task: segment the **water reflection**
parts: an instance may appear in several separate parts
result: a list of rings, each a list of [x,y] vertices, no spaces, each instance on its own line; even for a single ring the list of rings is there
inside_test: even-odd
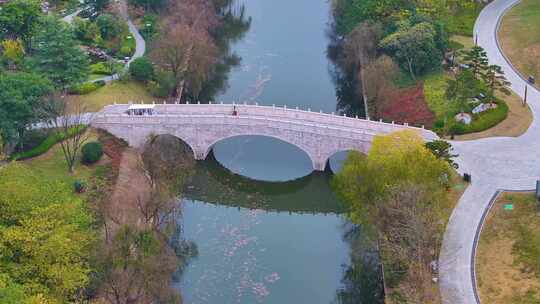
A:
[[[212,152],[205,161],[197,163],[195,172],[191,181],[187,184],[183,193],[186,198],[193,200],[222,205],[282,212],[311,213],[345,213],[345,206],[337,200],[336,196],[329,186],[329,180],[330,176],[328,172],[316,172],[288,182],[271,182],[254,180],[232,172],[224,167],[216,161]]]

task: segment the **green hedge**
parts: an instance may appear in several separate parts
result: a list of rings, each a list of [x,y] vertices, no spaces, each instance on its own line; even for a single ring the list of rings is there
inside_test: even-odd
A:
[[[84,95],[94,91],[104,86],[105,86],[105,82],[101,80],[102,81],[88,82],[84,83],[73,87],[69,89],[69,93],[72,94],[80,95]]]
[[[501,122],[507,117],[509,109],[507,105],[502,101],[497,101],[498,107],[479,114],[473,115],[473,119],[471,124],[467,125],[460,123],[456,123],[450,127],[451,133],[457,135],[461,135],[470,133],[474,133],[484,131],[495,126]]]
[[[113,74],[113,70],[112,72],[110,65],[107,64],[103,62],[100,62],[90,65],[90,70],[91,74],[107,75],[111,75]]]
[[[57,143],[65,139],[73,136],[77,134],[85,131],[87,127],[85,126],[76,126],[69,128],[67,137],[62,134],[54,133],[46,138],[40,145],[33,149],[23,152],[14,154],[10,156],[10,160],[22,160],[35,157],[41,155],[45,153],[53,146]]]

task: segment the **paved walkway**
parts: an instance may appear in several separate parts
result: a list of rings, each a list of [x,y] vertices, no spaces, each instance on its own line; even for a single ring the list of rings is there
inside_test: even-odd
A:
[[[144,56],[146,49],[146,44],[144,39],[138,30],[129,17],[129,15],[127,12],[127,5],[125,1],[120,1],[120,15],[126,20],[131,36],[135,39],[136,45],[135,51],[133,55],[125,65],[123,69],[127,70],[130,64],[136,59]],[[106,76],[88,81],[91,82],[104,81],[108,83],[119,78],[119,74],[113,74],[115,75]],[[70,23],[72,22],[74,17],[80,13],[83,9],[80,9],[75,12],[62,18],[65,22]]]
[[[496,191],[501,189],[516,190],[527,190],[534,189],[536,180],[540,177],[540,125],[538,119],[540,115],[540,92],[529,86],[528,102],[535,118],[526,133],[517,138],[506,138],[500,137],[460,142],[452,142],[459,156],[460,172],[472,173],[472,183],[460,200],[450,219],[444,238],[440,259],[440,287],[443,304],[472,304],[479,303],[475,290],[474,268],[474,253],[478,231],[483,219],[483,215]],[[508,9],[521,0],[495,0],[482,11],[475,25],[475,32],[478,36],[478,44],[486,50],[490,63],[500,65],[511,83],[511,89],[523,98],[526,81],[520,77],[503,55],[497,40],[497,33],[500,19]]]

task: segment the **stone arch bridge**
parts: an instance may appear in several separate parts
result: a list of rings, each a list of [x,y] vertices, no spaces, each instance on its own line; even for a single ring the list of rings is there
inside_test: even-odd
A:
[[[166,134],[178,137],[190,146],[197,160],[205,159],[215,143],[228,138],[244,135],[256,135],[276,138],[302,149],[312,160],[314,170],[323,171],[330,157],[339,151],[355,150],[366,154],[369,150],[374,136],[387,134],[399,130],[408,129],[418,131],[427,142],[438,138],[434,132],[421,128],[384,122],[367,120],[317,112],[271,106],[222,104],[173,104],[153,105],[154,114],[141,116],[127,114],[129,104],[116,104],[107,106],[93,117],[91,125],[96,128],[101,128],[126,141],[133,147],[142,147],[150,135],[161,135]]]

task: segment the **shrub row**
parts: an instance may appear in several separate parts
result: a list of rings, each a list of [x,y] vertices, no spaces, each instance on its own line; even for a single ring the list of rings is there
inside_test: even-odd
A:
[[[35,157],[41,155],[45,153],[53,146],[57,143],[65,139],[73,136],[86,130],[86,126],[74,126],[69,129],[67,136],[62,136],[64,134],[54,133],[49,136],[39,145],[33,149],[23,152],[14,154],[10,156],[10,160],[22,160]]]
[[[90,71],[92,74],[107,75],[111,75],[114,73],[113,72],[110,66],[103,62],[100,62],[90,65]]]
[[[69,93],[72,94],[80,95],[84,95],[94,91],[104,86],[105,86],[105,81],[101,80],[100,81],[90,82],[86,82],[79,85],[73,87],[69,89]]]
[[[508,113],[508,107],[505,102],[501,101],[497,101],[498,108],[493,109],[473,116],[472,124],[466,125],[462,123],[457,123],[453,124],[450,128],[450,133],[452,134],[459,135],[484,131],[494,126],[503,121],[507,117]]]

